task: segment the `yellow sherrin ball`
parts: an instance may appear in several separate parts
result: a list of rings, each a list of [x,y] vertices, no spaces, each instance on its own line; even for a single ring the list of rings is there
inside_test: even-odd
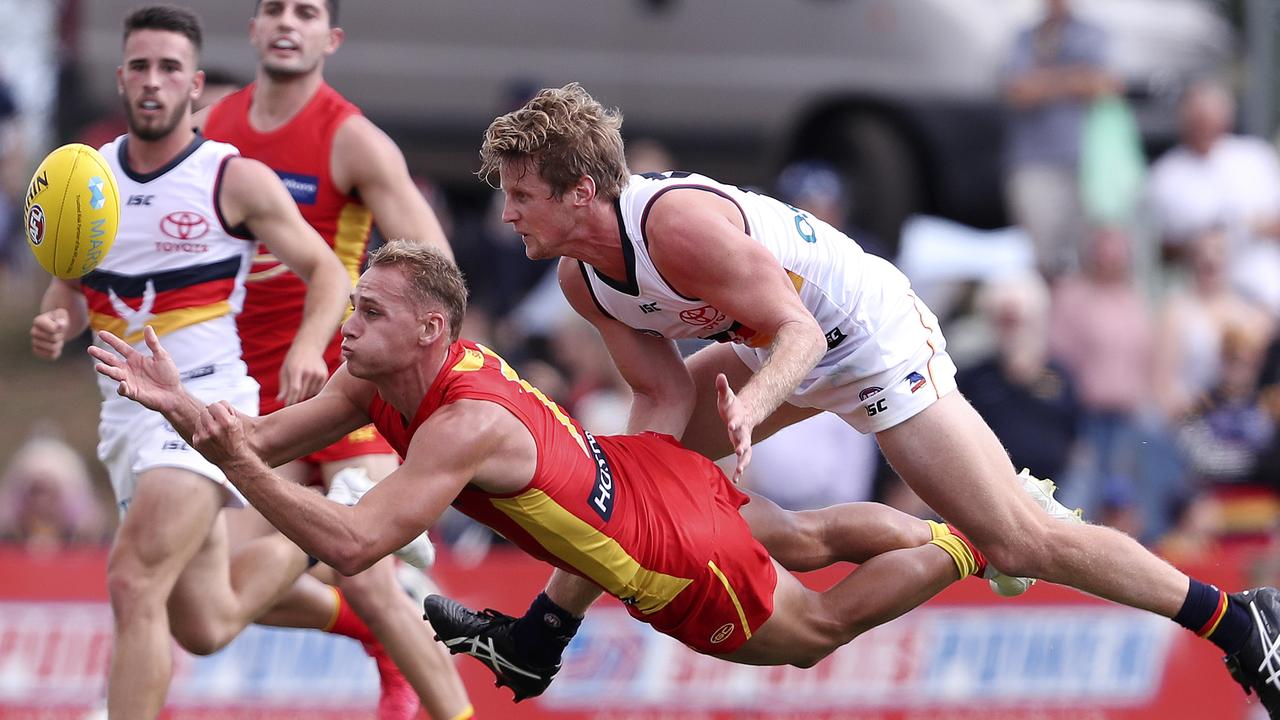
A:
[[[68,144],[54,150],[42,161],[29,184],[24,205],[24,217],[28,245],[42,267],[56,277],[67,279],[79,278],[94,269],[102,260],[112,245],[118,229],[120,207],[117,183],[106,161],[97,150],[82,144]]]

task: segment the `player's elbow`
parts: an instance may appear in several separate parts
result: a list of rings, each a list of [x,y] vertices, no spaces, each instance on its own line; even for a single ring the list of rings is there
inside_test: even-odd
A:
[[[356,575],[368,569],[379,559],[366,549],[367,546],[348,546],[336,550],[328,564],[336,571],[342,575],[348,577]]]

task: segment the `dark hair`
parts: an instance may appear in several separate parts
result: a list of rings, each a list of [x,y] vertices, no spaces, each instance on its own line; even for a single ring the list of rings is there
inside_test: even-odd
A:
[[[202,46],[202,32],[199,18],[189,9],[168,5],[153,5],[136,9],[127,16],[124,22],[123,41],[127,41],[132,32],[142,30],[160,30],[180,34],[188,38],[198,53]]]
[[[339,21],[340,5],[339,0],[324,0],[328,11],[331,26],[337,26]],[[255,0],[254,9],[255,16],[263,0]]]
[[[467,302],[468,292],[463,276],[455,264],[437,250],[427,245],[402,239],[388,241],[368,257],[368,267],[393,266],[401,268],[409,282],[411,299],[417,307],[427,307],[434,303],[442,307],[449,323],[451,342],[458,339]]]

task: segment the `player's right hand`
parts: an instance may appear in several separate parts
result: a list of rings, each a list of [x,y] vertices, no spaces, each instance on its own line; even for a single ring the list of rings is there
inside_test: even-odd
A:
[[[328,367],[322,355],[302,349],[295,344],[287,353],[280,370],[278,400],[287,406],[303,401],[319,393],[323,388],[329,376]]]
[[[99,331],[99,338],[117,352],[111,352],[95,345],[87,350],[98,362],[94,369],[104,376],[119,383],[117,393],[141,404],[149,409],[164,413],[169,402],[182,396],[180,374],[169,353],[163,348],[153,328],[148,325],[144,330],[144,339],[151,352],[150,356],[142,354],[120,338],[105,330]]]
[[[57,308],[40,314],[33,319],[30,334],[33,354],[43,359],[54,360],[60,357],[65,341],[70,319],[69,312],[64,308]]]

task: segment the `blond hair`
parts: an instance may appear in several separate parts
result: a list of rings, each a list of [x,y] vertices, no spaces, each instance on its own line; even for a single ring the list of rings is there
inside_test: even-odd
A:
[[[443,307],[449,323],[451,341],[456,341],[459,336],[468,296],[466,284],[461,272],[454,263],[438,251],[428,246],[400,239],[388,242],[369,256],[368,267],[387,266],[399,267],[404,271],[410,287],[411,300],[415,306],[424,307],[437,303]]]
[[[617,109],[606,109],[575,82],[560,88],[543,89],[521,108],[495,119],[486,131],[481,151],[482,166],[477,175],[495,188],[495,177],[504,163],[530,161],[541,179],[549,184],[554,197],[559,198],[584,176],[591,177],[596,185],[598,195],[610,199],[619,197],[629,178],[621,135],[622,115]]]

